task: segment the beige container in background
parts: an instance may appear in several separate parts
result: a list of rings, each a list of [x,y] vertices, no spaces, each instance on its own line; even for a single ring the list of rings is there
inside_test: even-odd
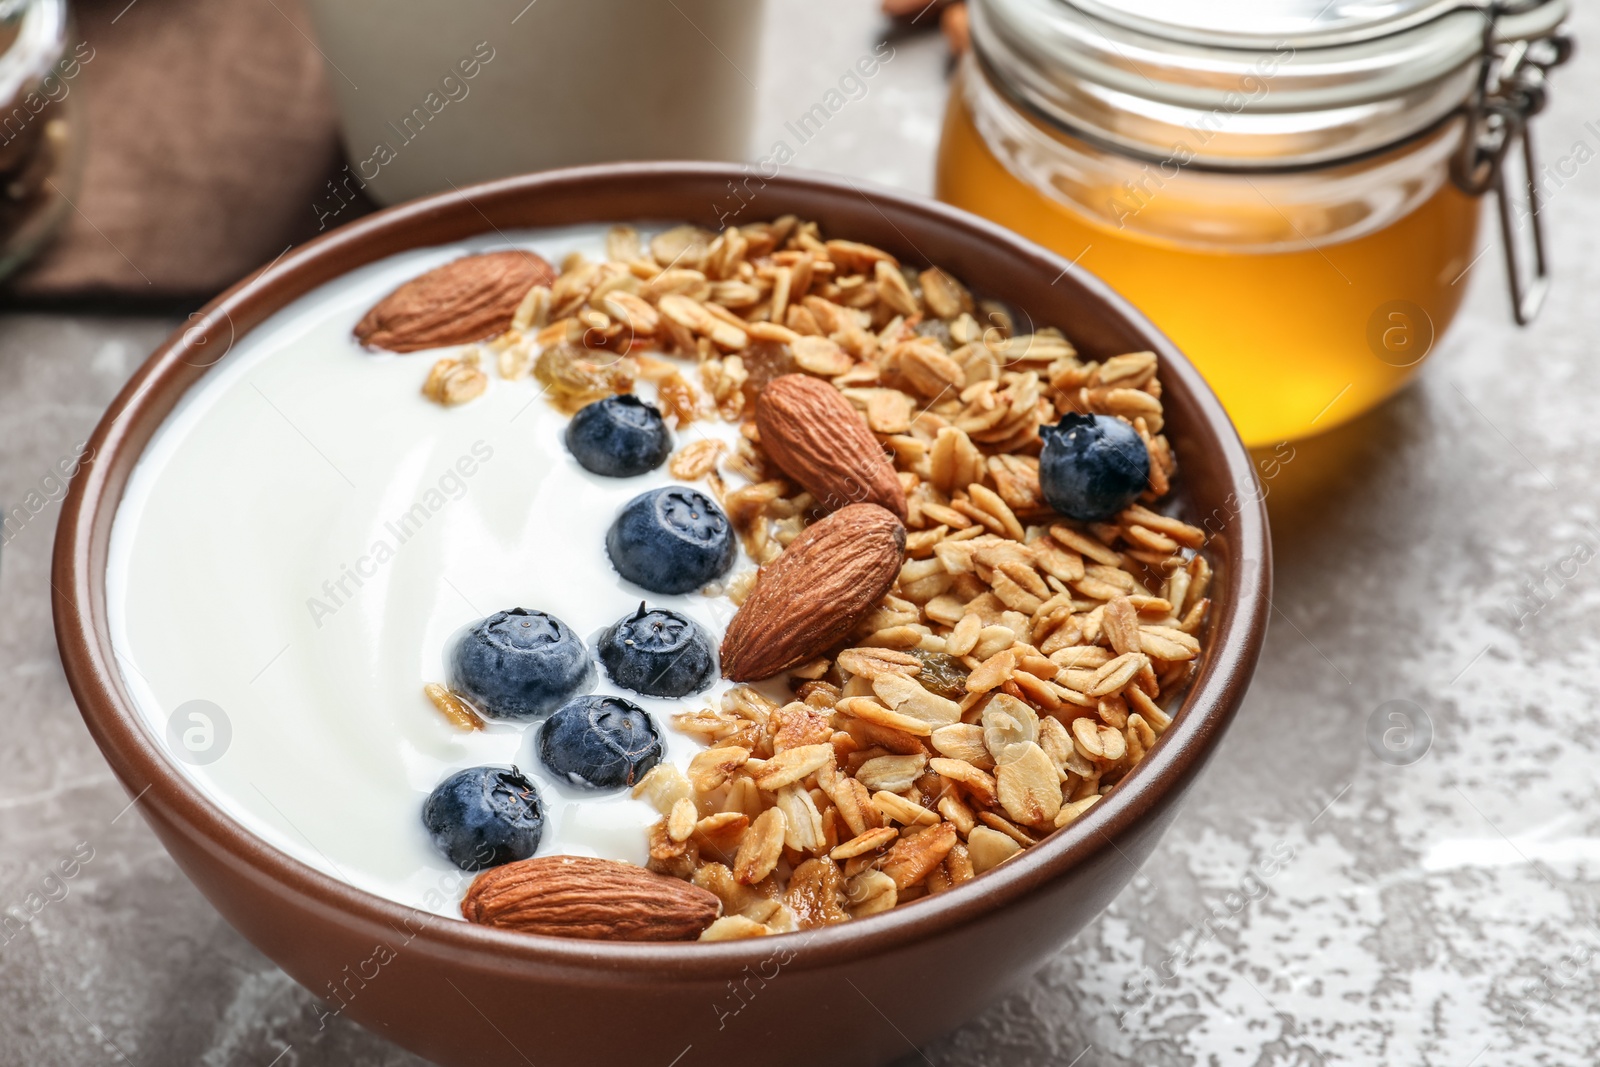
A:
[[[584,163],[640,159],[743,160],[753,118],[763,0],[344,0],[311,0],[309,7],[342,120],[350,176],[342,183],[384,204],[516,173]],[[340,203],[330,198],[326,221],[331,225]]]

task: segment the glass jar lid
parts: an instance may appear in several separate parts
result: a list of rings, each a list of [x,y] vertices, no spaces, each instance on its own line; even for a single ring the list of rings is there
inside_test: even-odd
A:
[[[1198,2],[1191,0],[1119,0],[1118,4],[1099,0],[1073,0],[1075,6],[1090,15],[1126,28],[1177,41],[1233,48],[1269,47],[1283,42],[1294,47],[1324,47],[1372,40],[1424,24],[1457,11],[1488,11],[1489,3],[1475,0],[1393,0],[1384,4],[1366,0],[1278,0],[1266,4]],[[1541,0],[1497,5],[1502,12],[1540,7]]]
[[[1136,157],[1223,169],[1298,168],[1354,157],[1393,145],[1434,126],[1469,101],[1480,88],[1484,55],[1499,44],[1548,37],[1568,13],[1568,0],[1536,0],[1486,7],[1469,0],[1275,0],[1265,3],[1202,3],[1195,0],[973,0],[972,33],[975,51],[993,82],[1020,106],[1078,136]]]

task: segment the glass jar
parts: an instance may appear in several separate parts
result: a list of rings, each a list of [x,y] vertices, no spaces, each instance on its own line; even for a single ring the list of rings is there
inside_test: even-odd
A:
[[[1162,328],[1208,377],[1248,444],[1256,447],[1325,430],[1374,406],[1407,381],[1461,305],[1468,274],[1483,252],[1478,195],[1498,190],[1512,274],[1518,321],[1532,314],[1542,293],[1543,260],[1525,119],[1543,103],[1543,71],[1566,57],[1566,42],[1554,34],[1566,11],[1565,0],[1547,0],[1491,11],[1432,0],[1400,0],[1381,6],[1358,0],[1278,0],[1268,5],[1199,4],[1177,0],[971,0],[973,49],[956,74],[938,158],[938,196],[1032,238],[1109,282]],[[1507,158],[1527,170],[1520,183],[1505,180]]]
[[[0,0],[0,278],[26,262],[56,231],[70,209],[81,178],[84,124],[74,80],[93,56],[93,48],[84,41],[69,49],[70,23],[65,0]]]
[[[755,114],[763,4],[757,0],[577,0],[447,0],[308,0],[308,9],[340,118],[349,166],[334,188],[364,191],[382,205],[528,171],[618,160],[669,159],[743,159]],[[319,229],[336,221],[344,199],[336,192],[327,212],[318,205]]]

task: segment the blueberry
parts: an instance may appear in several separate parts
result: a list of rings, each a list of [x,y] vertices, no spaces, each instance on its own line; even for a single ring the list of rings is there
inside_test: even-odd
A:
[[[660,697],[682,697],[706,688],[716,676],[716,655],[713,640],[708,632],[696,622],[678,613],[663,609],[648,610],[642,602],[637,612],[625,617],[603,632],[598,645],[598,655],[608,674],[616,684],[645,695]]]
[[[634,498],[624,508],[608,532],[606,544],[611,561],[623,577],[651,591],[668,595],[692,592],[724,574],[734,561],[736,548],[728,518],[716,504],[701,493],[687,487],[675,486],[649,491]]]
[[[663,758],[663,746],[654,724],[644,709],[623,698],[591,695],[574,698],[555,713],[539,731],[538,749],[541,760],[550,773],[596,789],[616,789],[632,786]]]
[[[467,698],[482,714],[491,719],[526,721],[545,716],[576,694],[592,689],[598,677],[594,664],[582,640],[561,620],[542,612],[519,608],[494,614],[471,625],[460,634],[448,654],[449,687]]]
[[[544,827],[544,809],[537,787],[514,767],[481,766],[460,771],[445,779],[429,796],[422,808],[422,820],[437,848],[458,867],[470,872],[531,857],[537,850]]]
[[[621,394],[590,403],[575,414],[568,425],[565,436],[566,445],[579,464],[592,473],[610,477],[629,477],[652,471],[663,463],[671,451],[672,439],[659,410],[632,394]]]
[[[1144,442],[1127,422],[1108,415],[1064,414],[1056,426],[1042,426],[1039,433],[1045,442],[1040,459],[1040,483],[1046,500],[1055,511],[1076,520],[1088,522],[1106,520],[1132,503],[1147,486],[1151,462]]]

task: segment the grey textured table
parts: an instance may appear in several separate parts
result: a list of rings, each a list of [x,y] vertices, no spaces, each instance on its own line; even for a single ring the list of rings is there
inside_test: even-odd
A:
[[[1104,916],[987,1014],[904,1062],[958,1065],[1579,1065],[1599,1061],[1595,879],[1600,876],[1600,787],[1595,783],[1599,587],[1591,561],[1600,547],[1600,424],[1592,414],[1600,380],[1593,340],[1600,328],[1600,116],[1600,63],[1583,54],[1559,75],[1538,135],[1548,162],[1568,161],[1547,183],[1557,285],[1540,321],[1527,331],[1509,325],[1497,253],[1484,256],[1465,312],[1412,389],[1356,424],[1302,445],[1269,485],[1278,567],[1274,625],[1252,693],[1211,769],[1150,865]],[[320,1029],[313,999],[228,928],[173,866],[106,769],[69,698],[50,635],[47,568],[59,489],[51,471],[79,445],[121,382],[177,320],[13,313],[0,316],[0,497],[9,509],[35,491],[40,508],[0,551],[0,907],[31,921],[0,921],[0,1064],[324,1065],[421,1063],[341,1020]],[[926,191],[943,93],[944,53],[937,39],[897,40],[894,59],[794,162]],[[774,137],[877,41],[880,28],[870,0],[784,0],[774,9],[763,81],[763,133]],[[1378,761],[1366,738],[1398,699],[1422,708],[1433,726],[1431,750],[1405,767]],[[1600,18],[1592,7],[1575,17],[1580,41],[1600,41]],[[61,861],[76,862],[72,879],[49,878]]]

